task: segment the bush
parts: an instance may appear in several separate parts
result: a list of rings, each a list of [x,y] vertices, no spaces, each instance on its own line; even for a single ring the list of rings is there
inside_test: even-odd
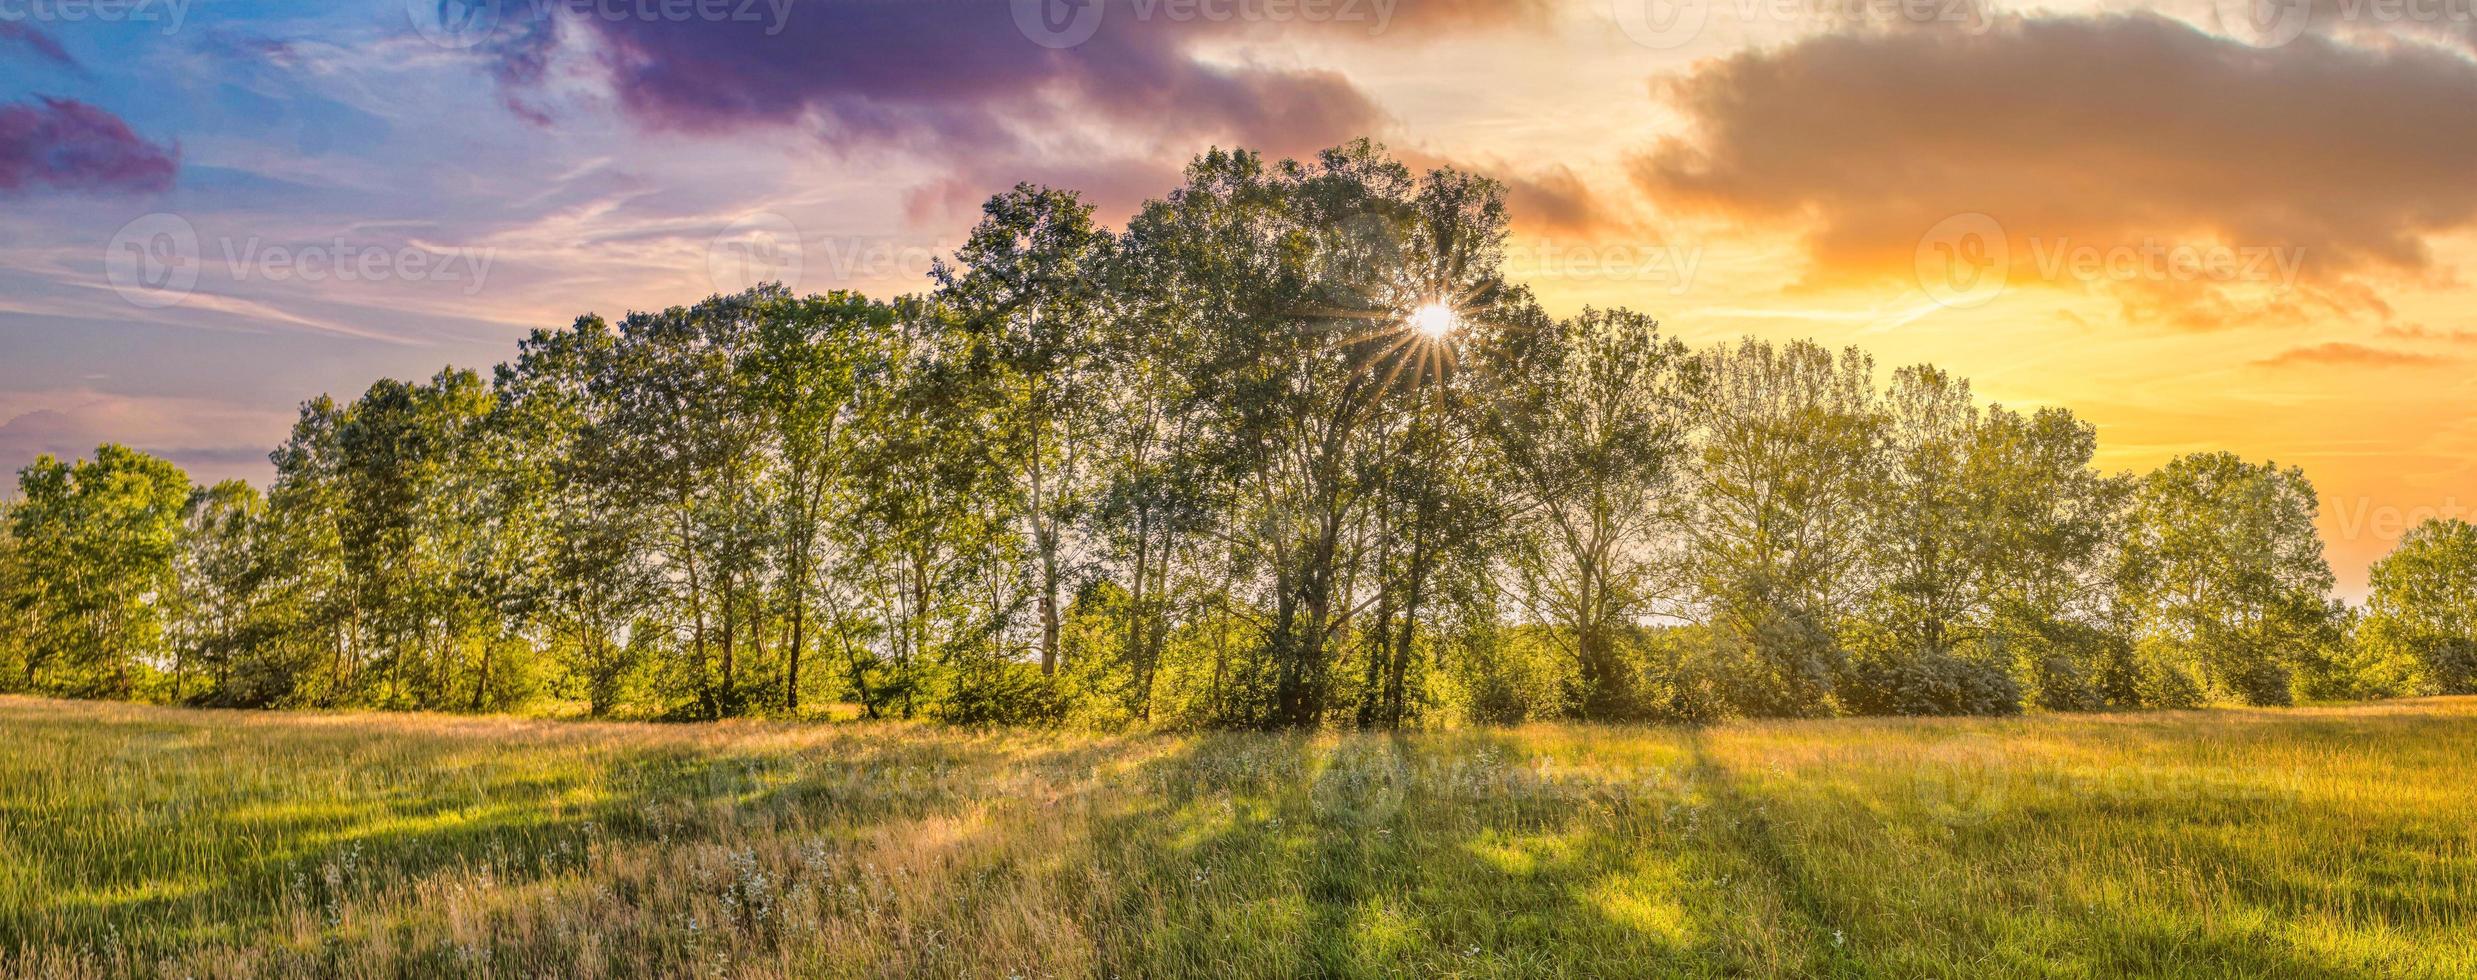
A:
[[[1717,655],[1723,643],[1713,631],[1696,625],[1654,629],[1644,641],[1643,676],[1637,686],[1645,720],[1685,724],[1706,724],[1726,720],[1737,713],[1730,696],[1729,680]]]
[[[1727,700],[1737,714],[1764,717],[1818,717],[1833,714],[1832,694],[1836,675],[1845,655],[1831,627],[1816,618],[1793,610],[1762,605],[1718,630],[1711,660],[1714,670],[1726,678]]]
[[[1840,684],[1840,699],[1845,709],[1857,715],[2012,715],[2021,712],[2021,687],[2003,661],[1988,655],[1962,655],[1938,648],[1908,651],[1867,651],[1851,657]]]
[[[1560,694],[1571,687],[1573,669],[1562,652],[1538,627],[1520,626],[1477,630],[1463,635],[1452,646],[1442,672],[1448,690],[1444,700],[1460,718],[1476,725],[1512,725],[1535,719],[1562,716],[1568,710]]]

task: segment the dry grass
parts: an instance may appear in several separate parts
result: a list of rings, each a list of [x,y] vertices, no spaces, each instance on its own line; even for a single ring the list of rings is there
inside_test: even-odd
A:
[[[250,714],[0,698],[0,975],[254,975],[1483,976],[2470,976],[2477,962],[2477,698],[2342,708],[1970,720],[1783,723],[1686,730],[1547,726],[1400,737],[1167,736],[1117,739],[874,725],[614,725],[422,716]]]

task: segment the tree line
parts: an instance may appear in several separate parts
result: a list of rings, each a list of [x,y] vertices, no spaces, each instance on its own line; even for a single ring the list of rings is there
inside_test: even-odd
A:
[[[197,488],[171,463],[118,445],[25,467],[0,529],[0,689],[218,705],[546,711],[675,718],[813,714],[840,703],[873,717],[1100,726],[1395,727],[1536,719],[1704,721],[1729,717],[2091,710],[2477,691],[2477,528],[2430,520],[2374,569],[2364,610],[2336,601],[2303,472],[2208,451],[2135,476],[2096,469],[2094,428],[2065,409],[1981,405],[1965,380],[1925,364],[1880,373],[1862,351],[1753,340],[1691,349],[1625,309],[1553,318],[1503,272],[1507,217],[1499,184],[1454,170],[1414,172],[1364,141],[1299,162],[1219,150],[1194,160],[1181,186],[1110,231],[1074,193],[1025,185],[1001,195],[924,293],[888,301],[764,286],[682,307],[535,331],[488,378],[466,369],[304,403],[265,493],[238,480]]]

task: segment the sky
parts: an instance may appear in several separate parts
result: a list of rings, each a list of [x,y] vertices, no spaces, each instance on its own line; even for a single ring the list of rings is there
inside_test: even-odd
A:
[[[2420,518],[2477,512],[2477,291],[2477,0],[2211,0],[2034,6],[1931,0],[0,0],[0,468],[117,440],[172,458],[199,480],[264,479],[301,400],[508,359],[526,330],[682,303],[765,279],[890,295],[923,288],[931,261],[956,246],[988,196],[1022,180],[1081,190],[1112,224],[1175,185],[1183,163],[1216,144],[1293,156],[1368,135],[1419,167],[1460,166],[1504,180],[1515,215],[1510,267],[1556,313],[1625,305],[1690,341],[1803,337],[1870,350],[1883,368],[1929,361],[1971,378],[1981,398],[2019,408],[2065,405],[2097,426],[2105,468],[2140,471],[2181,453],[2218,448],[2301,467],[2321,491],[2322,526],[2343,595],[2362,596],[2365,568]]]

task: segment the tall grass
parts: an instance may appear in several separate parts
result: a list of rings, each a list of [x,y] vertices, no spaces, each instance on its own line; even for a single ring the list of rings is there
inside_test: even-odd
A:
[[[0,699],[0,975],[1308,976],[2470,976],[2477,962],[2477,698],[2357,707],[1977,720],[1802,722],[1687,730],[1553,726],[1401,736],[1212,735],[1109,738],[859,724],[650,726],[392,715],[279,715]]]

